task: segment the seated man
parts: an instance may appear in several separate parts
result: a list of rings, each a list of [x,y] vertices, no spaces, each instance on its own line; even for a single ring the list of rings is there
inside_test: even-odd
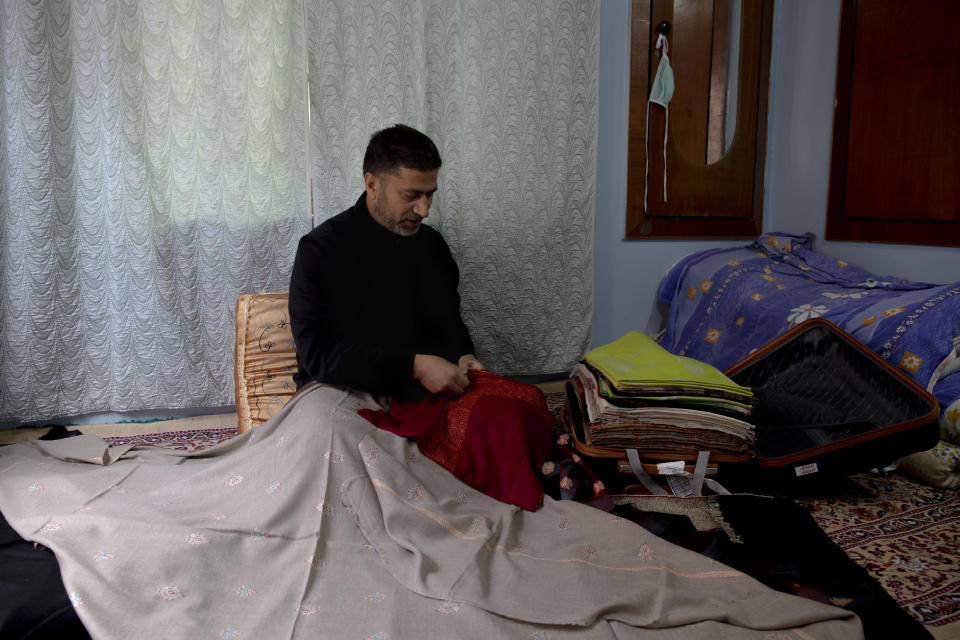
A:
[[[474,355],[474,345],[460,315],[459,270],[440,232],[421,223],[428,215],[442,159],[430,138],[408,126],[397,125],[373,134],[368,145],[363,164],[365,191],[354,206],[323,223],[301,239],[290,280],[289,309],[299,368],[295,378],[298,389],[311,380],[392,397],[389,411],[360,410],[360,414],[384,430],[415,439],[422,453],[467,483],[493,497],[532,510],[540,504],[544,494],[536,473],[551,448],[554,423],[541,390],[488,373]]]
[[[365,190],[355,205],[312,230],[299,243],[290,283],[289,308],[299,370],[294,377],[299,390],[310,379],[405,400],[419,400],[430,392],[457,396],[469,386],[468,371],[484,368],[474,355],[474,345],[460,315],[459,270],[440,232],[421,223],[428,215],[442,160],[434,143],[423,133],[402,124],[374,133],[369,142],[363,162]]]

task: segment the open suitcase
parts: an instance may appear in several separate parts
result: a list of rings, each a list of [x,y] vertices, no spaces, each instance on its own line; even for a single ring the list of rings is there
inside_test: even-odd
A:
[[[747,456],[718,455],[710,457],[722,484],[730,483],[734,489],[759,489],[773,485],[789,485],[882,467],[906,455],[934,447],[939,439],[939,409],[935,397],[832,322],[815,318],[793,328],[724,372],[736,383],[753,388],[757,401],[749,420],[756,428],[756,441]],[[614,461],[619,471],[631,472],[624,450],[604,450],[584,444],[584,412],[574,385],[567,381],[567,420],[577,449],[584,455]],[[647,473],[657,473],[656,463],[665,459],[661,452],[637,451]],[[697,460],[697,450],[682,458],[690,464]]]

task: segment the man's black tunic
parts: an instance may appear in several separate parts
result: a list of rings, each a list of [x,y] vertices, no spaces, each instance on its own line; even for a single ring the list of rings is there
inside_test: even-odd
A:
[[[441,234],[425,224],[413,236],[400,236],[381,226],[368,214],[365,192],[353,207],[326,221],[300,239],[290,282],[289,308],[299,370],[295,376],[298,389],[311,379],[408,400],[421,399],[427,392],[412,376],[414,355],[418,353],[438,355],[456,364],[460,356],[474,353],[474,347],[460,314],[459,270]]]

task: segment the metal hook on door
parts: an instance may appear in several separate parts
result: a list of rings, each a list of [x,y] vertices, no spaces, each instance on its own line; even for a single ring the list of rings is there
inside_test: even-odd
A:
[[[670,22],[665,20],[658,24],[655,31],[659,34],[658,39],[660,34],[665,37],[670,33],[672,26]],[[655,47],[654,56],[659,57],[661,56],[659,49]]]

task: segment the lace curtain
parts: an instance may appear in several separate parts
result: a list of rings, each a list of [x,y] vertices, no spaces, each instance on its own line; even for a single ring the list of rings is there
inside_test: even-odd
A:
[[[122,0],[57,2],[19,0],[0,3],[0,344],[0,421],[30,421],[97,411],[233,405],[233,309],[239,292],[286,288],[298,237],[310,229],[303,6],[299,0],[231,2]]]
[[[370,132],[400,121],[425,130],[439,146],[444,162],[429,222],[441,229],[460,265],[463,313],[484,364],[501,374],[518,374],[566,371],[588,350],[592,328],[593,253],[598,93],[599,2],[576,0],[307,0],[314,211],[319,222],[351,205],[362,189],[361,160]]]
[[[309,228],[352,204],[362,188],[361,156],[372,131],[403,121],[429,133],[439,145],[445,161],[430,221],[442,230],[461,266],[464,314],[485,364],[506,374],[566,370],[589,346],[592,308],[592,253],[596,154],[599,3],[564,0],[240,0],[231,2],[111,0],[100,2],[0,2],[0,385],[0,421],[29,421],[94,412],[232,405],[233,305],[240,292],[285,289],[297,241]]]

